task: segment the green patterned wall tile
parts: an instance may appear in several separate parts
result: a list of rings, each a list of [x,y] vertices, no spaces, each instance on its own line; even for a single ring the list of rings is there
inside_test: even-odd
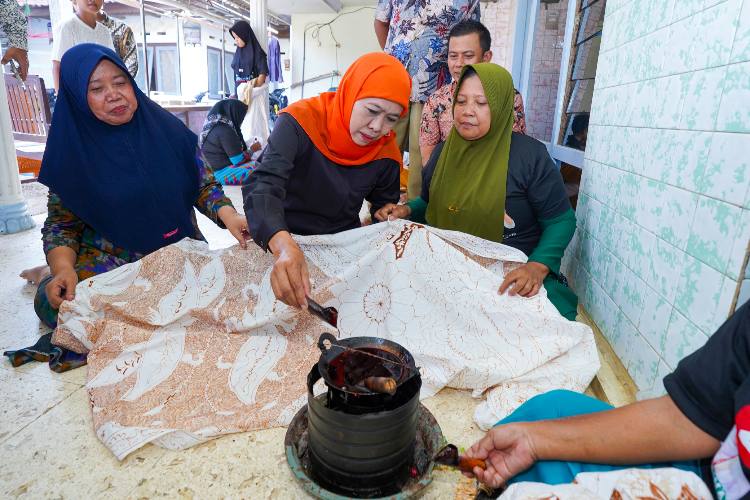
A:
[[[708,338],[706,335],[683,315],[674,309],[665,338],[665,343],[662,348],[661,352],[665,360],[669,365],[674,367],[682,359],[704,345]]]
[[[626,240],[623,241],[623,245],[628,249],[625,261],[629,268],[633,270],[637,276],[648,283],[652,283],[648,280],[653,279],[652,266],[654,255],[657,251],[657,239],[656,235],[648,231],[643,230],[640,226],[633,224]]]
[[[623,333],[627,333],[633,336],[629,342],[630,344],[625,352],[625,366],[639,389],[648,389],[653,387],[657,377],[659,365],[661,359],[653,347],[649,345],[643,337],[637,333],[634,326],[624,317],[620,324],[620,328],[623,329]]]
[[[738,227],[741,223],[742,210],[738,207],[711,198],[701,197],[698,202],[686,249],[687,253],[721,273],[724,273],[727,268],[730,254],[737,232]]]
[[[732,238],[733,243],[730,252],[726,271],[726,275],[733,279],[737,280],[741,275],[745,258],[750,246],[750,210],[743,208],[740,218],[740,223],[736,226],[736,231]]]
[[[683,81],[683,77],[678,75],[662,78],[656,80],[656,93],[650,96],[642,96],[643,98],[652,99],[653,125],[659,128],[676,128],[679,124],[684,97],[687,90],[687,84]]]
[[[692,322],[706,334],[713,332],[718,311],[728,311],[728,304],[722,290],[724,275],[691,256],[686,254],[675,298],[674,304],[677,310]]]
[[[639,324],[641,316],[643,312],[645,304],[647,284],[639,278],[628,268],[624,266],[624,271],[621,277],[621,284],[612,297],[615,302],[620,308],[627,318],[635,325]]]
[[[722,287],[717,309],[715,312],[712,324],[707,332],[709,336],[716,332],[721,325],[725,322],[730,315],[732,305],[734,301],[738,286],[742,284],[739,281],[739,280],[724,276]]]
[[[750,61],[750,4],[746,0],[743,4],[739,17],[738,24],[732,48],[732,53],[730,58],[730,62],[739,62]]]
[[[674,23],[669,26],[669,37],[666,41],[666,46],[661,75],[671,75],[684,73],[692,69],[694,59],[691,49],[701,34],[698,28],[698,16],[692,16]],[[679,6],[675,11],[682,12],[682,10]]]
[[[737,132],[750,132],[750,88],[750,62],[728,65],[724,86],[724,89],[718,114],[716,129],[720,131]]]
[[[660,397],[666,394],[666,391],[663,384],[663,379],[673,371],[662,358],[659,363],[659,364],[653,386],[648,389],[639,389],[639,390],[636,396],[639,401],[642,400],[656,398]]]
[[[644,304],[642,313],[637,326],[639,331],[649,343],[652,346],[663,355],[663,347],[665,344],[665,338],[673,307],[667,300],[646,284],[643,291],[644,297]]]
[[[704,9],[705,0],[678,0],[673,10],[672,17],[672,22],[674,22],[685,19],[698,13]],[[659,0],[655,1],[659,3]]]
[[[726,72],[726,67],[721,67],[698,71],[683,76],[683,85],[687,79],[687,87],[679,127],[684,129],[697,130],[714,130],[723,88],[723,83]]]
[[[701,69],[728,64],[731,53],[733,38],[737,28],[742,0],[728,0],[706,9],[698,15],[698,23],[697,30],[701,36],[695,39],[690,49],[692,53],[692,65],[690,69]]]
[[[698,191],[703,180],[710,149],[712,134],[708,132],[700,132],[680,130],[664,130],[659,135],[661,142],[654,145],[653,150],[645,153],[651,160],[653,170],[644,170],[644,175],[655,178],[667,184],[692,191]]]
[[[677,294],[677,288],[682,272],[686,257],[686,254],[663,240],[657,239],[651,255],[651,259],[649,263],[649,269],[650,279],[644,280],[648,283],[658,292],[669,301],[673,303]]]
[[[699,184],[697,191],[702,193],[739,206],[743,206],[750,192],[750,142],[750,134],[714,133],[712,139],[710,151],[704,177]]]
[[[697,194],[649,179],[645,179],[641,184],[640,196],[637,200],[636,219],[637,223],[681,250],[686,247],[692,220],[697,203]]]
[[[676,0],[657,0],[648,3],[652,6],[648,18],[646,21],[649,33],[667,26],[671,23]]]

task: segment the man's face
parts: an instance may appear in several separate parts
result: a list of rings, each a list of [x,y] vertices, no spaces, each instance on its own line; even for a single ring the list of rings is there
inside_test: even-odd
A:
[[[483,52],[480,42],[480,38],[478,33],[472,33],[467,35],[452,37],[449,39],[448,52],[448,64],[449,70],[454,81],[457,81],[464,66],[468,64],[473,64],[481,62],[487,62],[491,60],[492,55],[491,51]]]

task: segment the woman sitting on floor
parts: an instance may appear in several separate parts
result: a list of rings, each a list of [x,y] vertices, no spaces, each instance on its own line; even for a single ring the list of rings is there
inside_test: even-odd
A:
[[[109,271],[186,237],[203,239],[195,219],[194,206],[220,227],[226,227],[244,248],[247,222],[234,208],[200,158],[195,135],[178,119],[149,99],[140,91],[121,60],[112,50],[93,44],[81,44],[67,51],[61,61],[61,87],[38,181],[49,187],[48,214],[42,230],[43,245],[51,273],[39,283],[34,305],[40,320],[52,329],[56,327],[58,309],[63,301],[73,299],[78,281]],[[85,364],[85,358],[52,345],[48,333],[33,348],[5,352],[15,367],[31,360],[49,361],[52,370],[61,371]]]
[[[479,63],[465,67],[460,80],[454,102],[454,126],[446,141],[436,147],[423,171],[422,196],[403,205],[386,205],[375,214],[376,219],[407,218],[441,228],[461,231],[519,249],[529,256],[528,263],[509,273],[498,291],[529,297],[536,295],[543,284],[550,300],[564,317],[575,320],[578,299],[568,287],[559,269],[562,256],[575,231],[575,219],[559,172],[542,143],[528,136],[512,132],[513,122],[514,89],[511,75],[500,66],[490,63]]]
[[[216,103],[209,112],[200,135],[198,143],[205,160],[213,170],[217,181],[225,185],[240,185],[244,183],[255,168],[255,164],[252,160],[252,154],[260,149],[260,144],[256,142],[249,149],[242,136],[241,126],[249,107],[237,99],[227,99]]]
[[[310,286],[305,257],[291,235],[331,234],[360,227],[359,212],[365,199],[372,204],[371,213],[399,199],[399,171],[402,157],[391,129],[407,111],[411,84],[408,74],[396,58],[382,53],[371,53],[361,57],[348,69],[336,91],[296,102],[281,112],[255,171],[243,189],[245,210],[253,239],[261,247],[272,251],[276,259],[271,278],[274,294],[280,300],[293,307],[306,307]]]

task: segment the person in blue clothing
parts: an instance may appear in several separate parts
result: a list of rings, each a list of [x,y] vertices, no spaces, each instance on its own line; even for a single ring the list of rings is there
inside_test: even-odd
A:
[[[248,106],[239,100],[233,99],[221,100],[214,105],[208,114],[199,138],[199,145],[204,159],[213,170],[217,181],[224,185],[240,185],[244,183],[253,171],[256,163],[252,159],[252,155],[262,147],[258,142],[248,147],[242,136],[241,125],[248,111]]]
[[[747,498],[750,493],[750,342],[750,303],[746,303],[713,334],[704,346],[682,360],[674,371],[664,378],[665,396],[641,401],[615,409],[588,396],[567,391],[555,391],[532,398],[492,429],[467,452],[467,456],[486,460],[487,470],[474,469],[474,475],[481,481],[493,487],[515,482],[530,481],[552,484],[570,483],[579,472],[604,472],[630,467],[674,466],[697,472],[719,499]]]

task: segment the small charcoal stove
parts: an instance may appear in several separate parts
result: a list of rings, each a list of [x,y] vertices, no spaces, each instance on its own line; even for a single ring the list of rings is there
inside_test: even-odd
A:
[[[443,442],[440,427],[428,410],[418,402],[422,381],[412,355],[403,347],[386,339],[371,337],[354,337],[338,341],[332,334],[323,333],[318,343],[322,355],[307,376],[308,404],[297,413],[288,430],[285,440],[287,459],[294,475],[301,481],[306,490],[319,498],[353,497],[358,498],[408,498],[431,482],[432,459]],[[326,393],[314,396],[313,387],[322,377],[327,388]]]

